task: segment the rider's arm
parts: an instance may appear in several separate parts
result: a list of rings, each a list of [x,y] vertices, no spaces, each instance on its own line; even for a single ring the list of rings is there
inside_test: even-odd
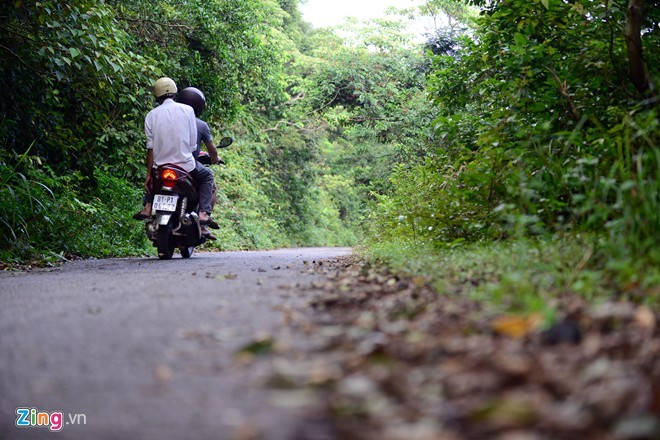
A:
[[[150,172],[153,167],[153,151],[152,149],[148,149],[147,152],[146,165],[148,173],[149,175],[150,173]]]
[[[148,148],[147,152],[146,165],[146,172],[145,187],[148,193],[150,192],[151,186],[152,173],[153,163],[153,150]]]
[[[217,164],[219,163],[219,159],[217,149],[212,139],[204,141],[211,160],[211,164]]]

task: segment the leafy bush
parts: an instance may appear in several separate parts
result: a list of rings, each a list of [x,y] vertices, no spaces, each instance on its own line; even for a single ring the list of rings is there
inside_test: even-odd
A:
[[[131,216],[139,205],[142,197],[141,192],[121,178],[105,170],[97,170],[96,178],[100,184],[83,195],[79,192],[80,182],[85,179],[78,173],[59,175],[47,166],[38,164],[38,158],[24,154],[18,158],[15,165],[10,165],[8,156],[0,157],[0,171],[5,178],[0,186],[0,194],[5,202],[0,213],[0,251],[2,261],[65,258],[72,256],[123,256],[144,253],[147,248],[143,230],[137,226]]]
[[[626,19],[618,2],[610,2],[608,7],[590,2],[571,3],[506,0],[490,2],[471,38],[464,38],[455,54],[434,57],[428,90],[439,115],[434,122],[436,137],[424,150],[425,162],[409,160],[394,169],[386,192],[375,194],[368,218],[368,254],[404,270],[433,276],[442,292],[468,292],[507,310],[541,311],[552,315],[554,299],[567,291],[582,294],[589,300],[615,295],[658,304],[660,229],[660,131],[656,100],[623,81],[627,64],[623,34],[612,30]],[[657,78],[657,51],[646,51],[652,77]],[[644,33],[644,48],[657,46],[657,32]],[[649,23],[657,23],[657,10],[649,13]]]
[[[286,236],[281,227],[273,220],[275,207],[264,191],[270,182],[262,173],[250,149],[251,145],[238,141],[227,150],[223,150],[221,154],[227,165],[220,167],[212,167],[215,176],[218,189],[218,201],[214,210],[216,219],[221,228],[216,234],[220,241],[210,246],[221,249],[245,249],[272,248],[281,246],[286,243]]]
[[[425,165],[400,166],[392,176],[391,192],[379,196],[371,216],[373,237],[410,237],[442,246],[467,240],[585,230],[612,234],[610,243],[621,247],[621,251],[657,262],[658,237],[657,232],[658,115],[631,85],[618,83],[619,73],[625,66],[625,41],[621,35],[613,39],[608,20],[621,20],[616,4],[605,10],[601,5],[505,0],[490,3],[479,19],[474,38],[464,38],[457,54],[434,57],[433,71],[429,81],[430,95],[440,114],[434,122],[437,134],[435,150],[427,149]],[[644,34],[645,41],[657,41],[657,35]]]

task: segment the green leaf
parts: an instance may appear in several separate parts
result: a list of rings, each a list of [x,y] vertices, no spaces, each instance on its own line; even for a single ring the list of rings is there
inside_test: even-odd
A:
[[[541,2],[546,9],[547,11],[549,8],[549,0],[541,0]]]
[[[68,49],[70,53],[72,58],[74,58],[78,57],[81,53],[78,49],[72,47]]]
[[[524,35],[520,33],[516,33],[514,36],[514,39],[517,45],[520,46],[524,47],[528,45],[529,43],[529,39]]]

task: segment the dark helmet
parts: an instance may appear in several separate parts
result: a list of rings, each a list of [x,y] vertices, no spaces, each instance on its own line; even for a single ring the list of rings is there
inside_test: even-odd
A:
[[[176,98],[176,101],[190,106],[194,109],[195,114],[198,118],[202,113],[206,106],[206,100],[204,94],[198,89],[194,87],[187,87],[179,92]]]

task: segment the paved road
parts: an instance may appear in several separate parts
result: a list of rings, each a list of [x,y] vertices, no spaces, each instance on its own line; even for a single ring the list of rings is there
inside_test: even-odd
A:
[[[290,439],[297,428],[293,411],[271,405],[266,391],[259,386],[261,378],[254,367],[237,367],[235,352],[262,334],[278,335],[288,331],[277,305],[304,303],[304,293],[295,285],[308,285],[319,278],[309,272],[311,261],[349,254],[351,249],[317,248],[256,252],[198,253],[188,260],[119,259],[70,262],[52,271],[0,274],[0,439],[235,439],[239,438]],[[17,407],[62,413],[62,431],[55,433],[44,427],[15,427]],[[71,423],[78,415],[83,415],[87,424]],[[50,424],[57,428],[57,414]]]

